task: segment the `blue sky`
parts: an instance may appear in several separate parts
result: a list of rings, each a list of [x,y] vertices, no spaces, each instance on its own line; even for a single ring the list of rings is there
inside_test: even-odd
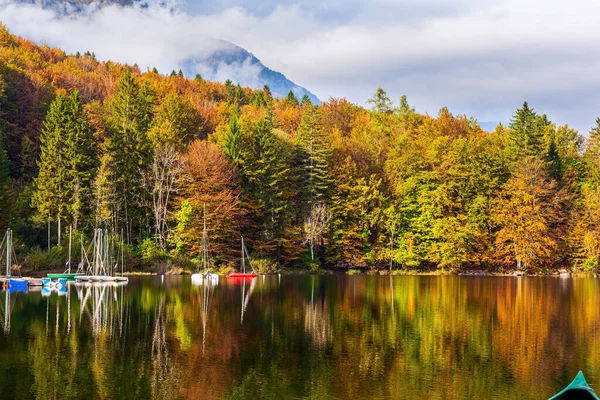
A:
[[[454,114],[466,114],[482,121],[507,121],[524,100],[559,124],[569,124],[586,134],[600,114],[600,30],[596,27],[600,16],[600,2],[593,0],[572,0],[568,2],[553,0],[459,0],[455,1],[427,0],[315,1],[269,0],[263,1],[229,0],[176,2],[167,9],[153,4],[147,9],[110,7],[64,18],[34,5],[16,5],[13,0],[0,0],[0,18],[14,33],[63,47],[69,51],[92,49],[101,58],[147,66],[156,66],[165,71],[175,68],[187,58],[211,51],[210,37],[228,40],[251,51],[266,65],[280,72],[325,100],[329,97],[343,97],[362,105],[380,85],[395,99],[405,94],[418,111],[435,114],[440,107],[447,106]]]

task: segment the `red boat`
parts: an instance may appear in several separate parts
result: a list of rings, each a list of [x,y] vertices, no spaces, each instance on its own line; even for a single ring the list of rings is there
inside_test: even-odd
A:
[[[247,273],[235,272],[228,275],[229,278],[253,278],[257,276],[257,274],[253,273]]]
[[[230,273],[227,277],[232,279],[232,281],[240,282],[246,280],[250,280],[256,277],[257,275],[254,270],[250,261],[250,258],[245,247],[243,237],[241,239],[242,246],[241,253],[241,268],[242,272],[236,272]],[[253,272],[246,272],[246,265],[245,261],[248,257],[248,262]]]

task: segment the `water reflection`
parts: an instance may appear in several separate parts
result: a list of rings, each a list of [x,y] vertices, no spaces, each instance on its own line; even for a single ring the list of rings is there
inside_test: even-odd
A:
[[[545,398],[567,384],[579,369],[583,369],[593,387],[600,382],[600,285],[597,279],[462,277],[293,277],[267,276],[245,281],[216,280],[193,285],[187,277],[132,279],[127,287],[110,284],[70,284],[65,292],[0,293],[0,320],[4,334],[0,334],[0,391],[16,398],[167,398],[278,398],[301,397],[326,398]]]

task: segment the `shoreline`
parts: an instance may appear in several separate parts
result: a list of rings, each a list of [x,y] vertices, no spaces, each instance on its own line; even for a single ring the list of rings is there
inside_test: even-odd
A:
[[[336,275],[359,276],[443,276],[481,277],[485,276],[508,277],[598,277],[598,274],[593,272],[577,272],[559,273],[558,271],[550,273],[545,272],[527,273],[487,271],[483,270],[465,271],[442,271],[438,270],[430,271],[404,270],[393,270],[391,274],[389,270],[374,270],[362,271],[358,269],[321,269],[317,271],[313,271],[302,269],[292,269],[282,268],[282,269],[258,275],[286,275],[295,276],[304,275],[329,276]],[[161,275],[168,276],[189,276],[193,274],[193,271],[185,271],[178,270],[162,274],[154,271],[130,271],[122,273],[125,276],[157,276]],[[62,273],[62,270],[47,270],[45,271],[30,271],[24,272],[21,276],[25,277],[40,278],[53,273]],[[220,276],[227,276],[229,273],[221,272],[215,272]]]

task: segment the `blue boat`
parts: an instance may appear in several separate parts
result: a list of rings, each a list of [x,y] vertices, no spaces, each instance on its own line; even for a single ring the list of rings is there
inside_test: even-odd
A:
[[[28,280],[21,278],[9,278],[8,280],[8,284],[10,288],[27,288],[28,286]]]
[[[65,278],[60,278],[59,280],[58,278],[58,283],[60,287],[66,287],[67,283],[67,279]]]
[[[46,278],[48,277],[41,279],[44,286],[47,286],[53,284],[53,282],[51,278]]]
[[[549,399],[550,400],[564,400],[571,399],[594,400],[600,400],[593,390],[589,385],[584,377],[582,371],[579,372],[573,381],[564,389],[560,392]]]

